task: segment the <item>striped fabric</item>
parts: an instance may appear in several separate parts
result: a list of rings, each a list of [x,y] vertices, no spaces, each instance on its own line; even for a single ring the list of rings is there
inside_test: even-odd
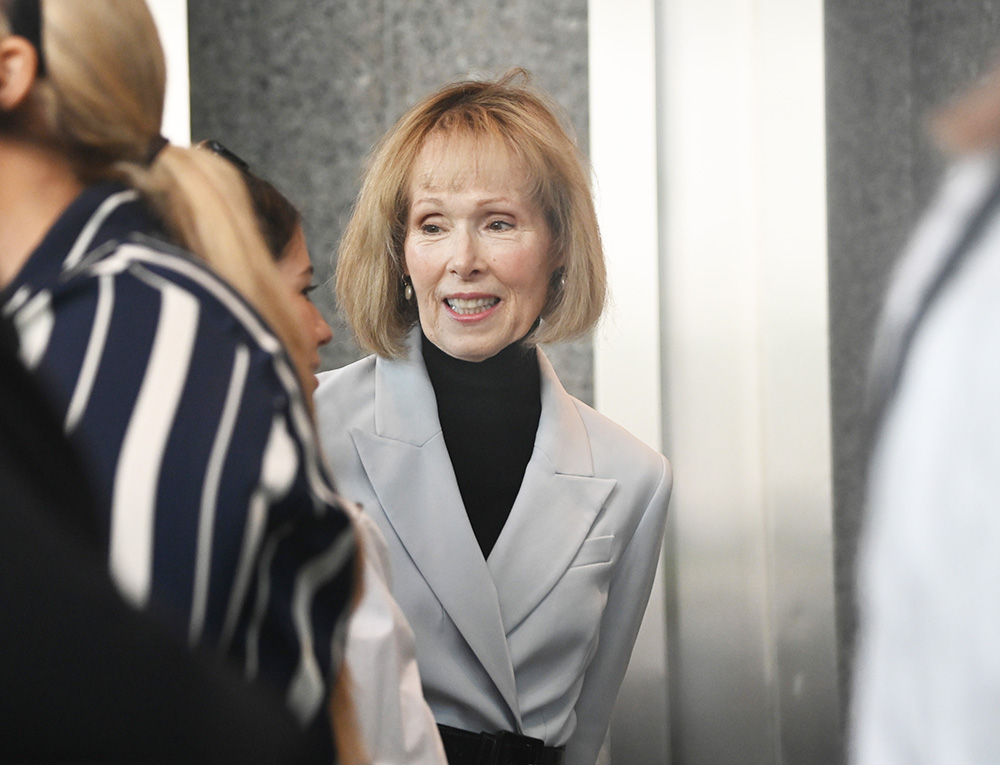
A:
[[[166,243],[134,191],[105,184],[87,189],[55,224],[12,285],[0,297],[20,336],[22,358],[47,384],[71,437],[82,446],[105,512],[109,568],[122,593],[139,608],[152,603],[174,616],[190,644],[212,644],[243,662],[248,676],[276,683],[302,721],[317,714],[342,655],[356,547],[351,526],[318,452],[310,418],[292,367],[277,339],[242,298],[192,257]]]

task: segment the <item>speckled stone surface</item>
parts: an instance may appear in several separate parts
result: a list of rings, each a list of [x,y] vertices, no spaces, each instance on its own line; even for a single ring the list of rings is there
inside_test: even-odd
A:
[[[826,40],[830,334],[837,605],[842,699],[848,699],[855,629],[854,570],[858,537],[862,526],[866,451],[863,395],[871,344],[883,296],[893,265],[940,180],[945,159],[928,138],[925,124],[930,114],[989,68],[1000,34],[1000,0],[826,0]]]
[[[336,245],[358,190],[363,159],[378,138],[408,106],[443,83],[462,77],[497,75],[514,66],[523,66],[566,112],[585,151],[587,131],[587,0],[510,0],[457,2],[445,0],[326,0],[322,2],[280,3],[263,0],[215,0],[189,3],[192,121],[192,140],[214,137],[248,160],[254,169],[286,192],[305,214],[307,236],[320,281],[332,278]],[[589,403],[593,399],[592,343],[586,339],[547,349],[567,389]],[[335,309],[332,289],[317,290],[316,300],[335,328],[335,341],[322,351],[325,368],[339,367],[362,355]]]

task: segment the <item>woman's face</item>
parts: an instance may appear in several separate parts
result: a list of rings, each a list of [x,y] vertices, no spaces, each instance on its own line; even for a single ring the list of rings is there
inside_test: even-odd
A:
[[[286,248],[281,259],[277,262],[277,266],[297,311],[301,326],[307,332],[312,347],[311,364],[314,372],[319,369],[320,362],[318,349],[332,340],[332,330],[320,312],[310,299],[309,294],[316,286],[313,282],[313,267],[310,260],[303,229],[299,226]]]
[[[470,139],[436,135],[428,139],[414,163],[409,189],[409,211],[404,249],[405,270],[413,282],[421,326],[428,339],[449,355],[466,361],[480,361],[491,357],[526,334],[543,310],[552,273],[558,266],[551,255],[551,237],[543,215],[531,197],[528,176],[523,167],[501,147],[479,144]]]

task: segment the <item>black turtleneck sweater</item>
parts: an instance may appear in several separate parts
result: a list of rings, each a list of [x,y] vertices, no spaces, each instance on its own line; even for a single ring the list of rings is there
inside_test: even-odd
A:
[[[423,336],[422,341],[423,358],[436,396],[440,423],[466,511],[484,557],[488,557],[508,517],[520,487],[533,447],[541,410],[539,365],[535,350],[517,341],[483,362],[462,361],[446,354]]]

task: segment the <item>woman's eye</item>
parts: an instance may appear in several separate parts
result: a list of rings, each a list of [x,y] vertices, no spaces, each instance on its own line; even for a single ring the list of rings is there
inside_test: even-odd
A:
[[[320,286],[317,284],[311,284],[301,290],[301,294],[308,299],[311,300],[310,294]]]
[[[488,228],[493,231],[504,231],[512,229],[514,226],[510,221],[504,220],[493,220],[488,223]]]
[[[440,233],[441,229],[439,225],[428,223],[424,223],[426,224],[421,224],[420,229],[423,233],[428,234],[435,234]]]

